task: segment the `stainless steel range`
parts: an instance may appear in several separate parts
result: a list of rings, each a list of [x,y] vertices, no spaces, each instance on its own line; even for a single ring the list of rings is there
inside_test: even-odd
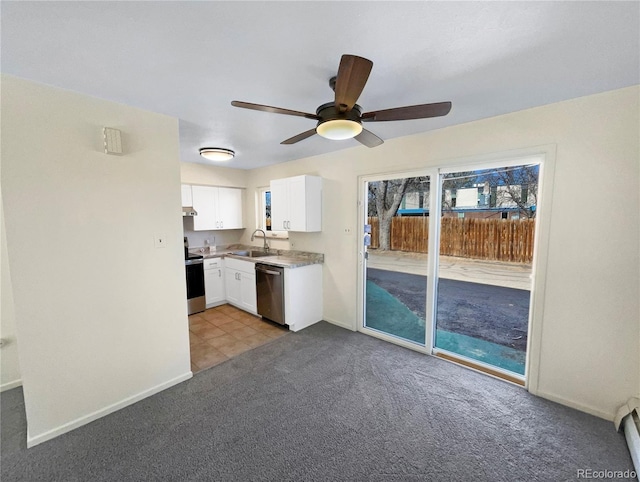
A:
[[[188,241],[185,236],[184,241],[185,264],[188,310],[189,315],[206,310],[205,288],[204,275],[203,256],[189,253],[188,250]]]

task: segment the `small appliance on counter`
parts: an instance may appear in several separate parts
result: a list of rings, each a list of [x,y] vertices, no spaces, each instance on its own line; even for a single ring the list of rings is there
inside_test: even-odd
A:
[[[188,305],[188,315],[204,311],[206,307],[205,288],[204,275],[203,256],[189,253],[188,237],[184,237],[184,247],[186,274],[186,281]]]

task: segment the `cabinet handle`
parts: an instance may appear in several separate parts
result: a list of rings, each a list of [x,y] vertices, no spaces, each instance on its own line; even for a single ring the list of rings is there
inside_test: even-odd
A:
[[[221,221],[220,224],[220,228],[223,228],[223,221]]]
[[[219,277],[221,277],[221,270],[218,270],[219,274]]]
[[[286,229],[286,221],[283,221],[283,229],[287,230]]]

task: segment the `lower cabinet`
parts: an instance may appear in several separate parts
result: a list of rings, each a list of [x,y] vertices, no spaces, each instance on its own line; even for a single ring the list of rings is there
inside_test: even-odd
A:
[[[285,321],[291,331],[295,332],[314,324],[323,319],[323,289],[322,266],[320,263],[307,266],[289,269],[285,269]]]
[[[206,307],[209,308],[226,303],[231,304],[243,310],[257,315],[257,300],[255,263],[234,258],[233,257],[204,259],[205,287]],[[302,267],[284,269],[284,298],[285,322],[291,331],[298,331],[323,319],[323,294],[322,265],[314,264]]]
[[[257,314],[256,280],[255,279],[255,264],[251,262],[228,258],[227,257],[225,265],[225,275],[226,297],[227,302],[253,314]]]
[[[225,303],[225,272],[222,258],[204,259],[205,294],[206,304],[206,308],[214,307]]]

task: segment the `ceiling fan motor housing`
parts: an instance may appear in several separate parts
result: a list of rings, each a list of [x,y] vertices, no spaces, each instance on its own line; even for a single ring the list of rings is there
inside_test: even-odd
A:
[[[321,119],[319,120],[318,125],[328,121],[340,119],[348,120],[360,123],[361,113],[361,107],[356,104],[351,110],[344,112],[339,112],[334,102],[330,102],[317,107],[316,113]]]

